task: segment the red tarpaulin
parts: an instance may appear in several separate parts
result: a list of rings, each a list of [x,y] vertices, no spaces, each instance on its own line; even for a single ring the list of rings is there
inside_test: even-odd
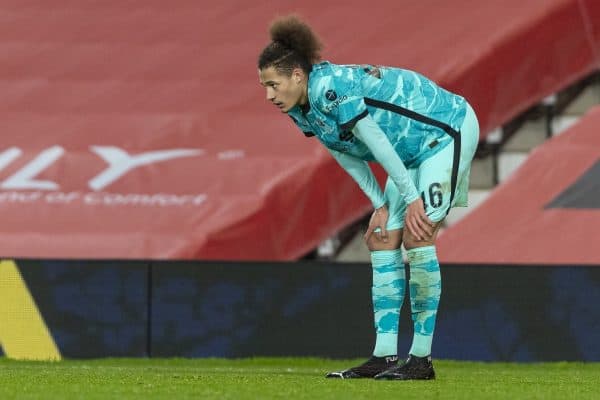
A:
[[[598,247],[600,236],[600,137],[598,129],[600,125],[600,107],[596,107],[577,124],[534,150],[525,163],[504,183],[495,189],[485,202],[442,234],[439,240],[438,253],[442,262],[455,263],[477,263],[588,265],[600,265],[600,254]]]
[[[266,103],[256,72],[256,56],[268,41],[267,26],[272,17],[294,11],[306,17],[327,45],[324,57],[337,63],[389,64],[418,70],[470,99],[479,115],[483,135],[547,95],[588,74],[598,65],[600,2],[589,0],[494,0],[483,3],[470,0],[386,1],[365,7],[364,1],[320,2],[225,1],[207,4],[196,1],[59,1],[22,0],[0,2],[0,117],[2,133],[0,156],[0,257],[206,259],[255,259],[290,260],[304,254],[328,236],[363,215],[370,206],[355,185],[315,141],[304,138],[288,119]]]

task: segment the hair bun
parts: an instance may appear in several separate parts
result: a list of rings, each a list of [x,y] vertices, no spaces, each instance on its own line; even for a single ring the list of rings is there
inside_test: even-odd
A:
[[[294,15],[290,15],[277,18],[272,24],[270,30],[270,35],[272,42],[297,53],[302,57],[312,62],[316,62],[320,60],[320,53],[322,49],[322,45],[318,37],[312,30],[310,26],[304,22],[298,17]]]

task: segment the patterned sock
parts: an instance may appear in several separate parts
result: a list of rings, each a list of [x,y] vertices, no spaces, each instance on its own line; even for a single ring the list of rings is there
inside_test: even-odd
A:
[[[374,315],[374,320],[376,332],[376,343],[372,354],[379,357],[391,355],[397,355],[397,350],[398,330],[400,309],[404,298],[405,288],[405,276],[404,265],[402,257],[401,248],[396,250],[388,250],[372,251],[371,256],[373,271],[373,278],[372,295]]]
[[[410,278],[409,282],[411,302],[412,318],[414,326],[414,333],[412,345],[409,353],[418,357],[422,357],[430,355],[437,311],[441,293],[441,275],[434,245],[407,250],[407,256],[410,267]]]

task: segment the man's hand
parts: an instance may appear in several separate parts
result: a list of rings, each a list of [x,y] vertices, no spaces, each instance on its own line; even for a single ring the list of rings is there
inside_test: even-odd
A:
[[[422,199],[418,198],[407,206],[405,218],[405,226],[414,237],[419,241],[431,238],[433,232],[434,224],[425,213]]]
[[[364,236],[364,239],[367,244],[369,239],[372,234],[375,234],[378,240],[382,241],[387,244],[388,239],[388,235],[386,227],[389,215],[389,213],[385,205],[374,211],[372,215],[366,232]],[[376,228],[380,228],[380,232],[375,232]]]

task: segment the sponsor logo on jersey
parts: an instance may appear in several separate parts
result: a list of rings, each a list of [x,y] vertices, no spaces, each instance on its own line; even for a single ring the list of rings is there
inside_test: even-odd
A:
[[[326,112],[330,112],[334,109],[338,107],[341,103],[348,99],[348,96],[346,95],[341,96],[343,97],[338,98],[332,103],[328,105],[325,106],[325,110]]]
[[[337,99],[337,93],[333,90],[327,90],[325,94],[326,99],[330,101],[333,101]]]

